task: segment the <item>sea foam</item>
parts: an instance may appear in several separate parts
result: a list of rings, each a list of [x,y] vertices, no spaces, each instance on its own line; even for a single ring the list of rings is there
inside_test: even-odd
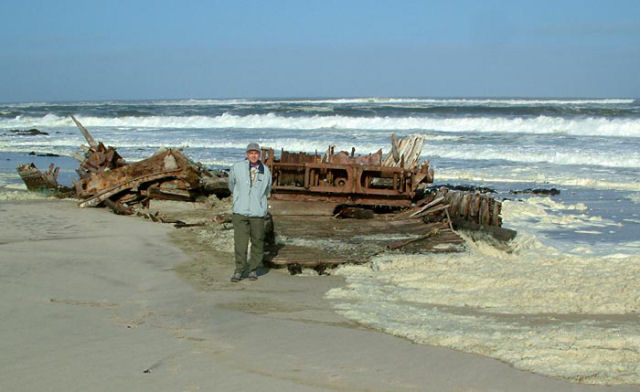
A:
[[[516,240],[506,247],[496,247],[488,242],[466,237],[468,250],[461,254],[417,255],[381,255],[372,260],[371,265],[343,266],[335,273],[346,277],[347,287],[330,290],[327,295],[340,313],[363,324],[421,343],[437,345],[493,357],[512,364],[518,368],[581,382],[599,384],[640,382],[640,328],[636,315],[640,310],[640,289],[635,283],[635,276],[640,273],[640,257],[627,255],[592,256],[587,253],[580,255],[568,255],[543,244],[530,234],[520,232]]]

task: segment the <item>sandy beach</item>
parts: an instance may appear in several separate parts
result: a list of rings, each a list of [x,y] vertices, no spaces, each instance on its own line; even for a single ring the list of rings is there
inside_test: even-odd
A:
[[[520,371],[496,360],[437,347],[421,345],[360,326],[335,313],[324,296],[329,289],[344,285],[339,276],[291,276],[284,270],[266,270],[257,282],[242,281],[238,285],[227,282],[233,261],[228,253],[213,251],[211,247],[194,240],[191,232],[133,217],[121,217],[103,209],[80,209],[70,200],[1,201],[0,212],[3,224],[0,233],[1,314],[0,387],[7,391],[106,391],[129,390],[193,391],[203,390],[255,391],[550,391],[621,391],[640,390],[637,386],[591,386],[575,384]]]

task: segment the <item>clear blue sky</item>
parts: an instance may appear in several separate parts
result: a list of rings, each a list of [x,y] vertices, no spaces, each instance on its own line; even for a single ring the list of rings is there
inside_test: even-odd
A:
[[[0,4],[0,102],[33,101],[171,98],[401,96],[640,97],[640,1],[537,0],[527,1],[401,1],[298,0],[276,1],[118,1],[59,1],[3,0]]]

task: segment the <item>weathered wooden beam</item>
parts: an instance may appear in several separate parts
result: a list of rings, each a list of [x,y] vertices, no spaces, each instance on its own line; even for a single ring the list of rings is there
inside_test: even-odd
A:
[[[430,231],[422,236],[404,241],[394,243],[389,245],[388,248],[392,250],[400,248],[405,246],[411,243],[422,240],[429,237],[434,236],[439,232],[438,228],[435,228]]]
[[[444,197],[439,197],[428,203],[424,206],[415,212],[410,215],[410,217],[412,217],[416,216],[427,209],[439,203],[444,200]]]
[[[70,116],[91,147],[95,147],[94,148],[98,146],[98,144],[92,136],[84,126],[72,115],[70,115]]]

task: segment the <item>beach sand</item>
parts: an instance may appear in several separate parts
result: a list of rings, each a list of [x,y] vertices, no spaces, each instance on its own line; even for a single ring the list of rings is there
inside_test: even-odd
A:
[[[640,390],[638,386],[587,386],[554,379],[518,370],[496,360],[437,347],[421,345],[360,326],[335,313],[324,296],[329,289],[343,286],[343,278],[336,276],[290,276],[286,270],[267,270],[258,281],[227,282],[234,265],[231,254],[215,250],[195,234],[196,229],[178,229],[138,218],[117,216],[104,209],[79,209],[71,200],[0,201],[0,294],[2,298],[0,305],[0,391],[124,391],[147,390],[170,391],[581,391],[623,391]]]

